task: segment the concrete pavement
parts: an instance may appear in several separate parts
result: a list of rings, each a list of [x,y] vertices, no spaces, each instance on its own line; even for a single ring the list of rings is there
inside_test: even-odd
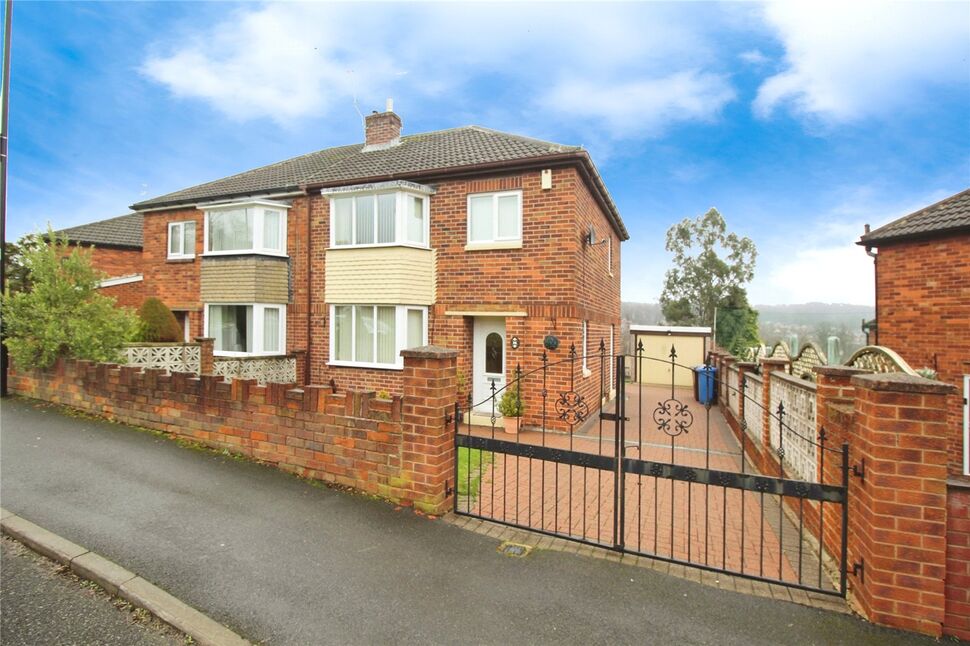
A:
[[[462,643],[618,643],[817,644],[929,644],[935,641],[871,626],[853,617],[729,592],[604,560],[541,550],[521,560],[497,554],[497,541],[366,498],[310,484],[268,467],[183,447],[166,438],[120,425],[74,416],[27,400],[7,399],[1,404],[2,474],[3,506],[136,572],[249,639],[277,644]]]

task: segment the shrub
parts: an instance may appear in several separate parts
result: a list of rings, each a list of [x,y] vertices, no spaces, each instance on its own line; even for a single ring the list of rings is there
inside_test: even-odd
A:
[[[498,408],[503,417],[521,417],[524,413],[525,408],[518,389],[510,386],[504,392],[499,403]]]
[[[23,368],[47,368],[62,356],[99,361],[114,361],[119,359],[121,344],[132,339],[137,331],[137,319],[129,308],[116,308],[114,298],[107,297],[96,290],[104,275],[92,266],[90,251],[68,246],[66,237],[57,237],[49,228],[47,235],[48,244],[33,245],[23,251],[22,260],[30,290],[0,295],[7,346],[14,363]]]
[[[149,297],[143,303],[137,312],[140,322],[139,339],[148,342],[178,342],[183,340],[183,331],[173,313],[159,298]]]

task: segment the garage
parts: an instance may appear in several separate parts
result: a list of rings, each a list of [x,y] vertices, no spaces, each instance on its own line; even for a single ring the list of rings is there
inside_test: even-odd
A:
[[[672,374],[675,386],[693,387],[692,368],[704,363],[707,351],[711,348],[711,327],[701,327],[646,325],[631,325],[630,330],[633,342],[633,356],[638,356],[637,348],[641,342],[643,346],[643,359],[633,361],[635,369],[630,378],[643,384],[670,385]],[[676,366],[670,366],[670,352],[672,346],[676,348]]]

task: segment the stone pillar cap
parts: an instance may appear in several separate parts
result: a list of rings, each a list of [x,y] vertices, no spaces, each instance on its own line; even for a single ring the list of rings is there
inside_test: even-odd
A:
[[[406,358],[433,359],[438,359],[455,358],[459,355],[457,350],[450,349],[432,345],[402,350],[399,355]]]
[[[953,385],[946,383],[927,379],[919,376],[895,372],[893,373],[879,373],[856,375],[851,378],[851,383],[856,386],[879,391],[888,391],[921,394],[949,394],[957,392],[957,388]]]

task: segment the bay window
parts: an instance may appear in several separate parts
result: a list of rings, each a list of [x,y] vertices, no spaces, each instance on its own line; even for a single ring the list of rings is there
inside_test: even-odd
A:
[[[283,256],[286,252],[286,213],[287,205],[263,201],[259,201],[243,204],[232,204],[209,206],[205,212],[205,255],[217,255],[248,253]]]
[[[429,236],[429,200],[427,196],[402,191],[390,192],[338,194],[331,198],[331,246],[336,247],[355,247],[405,245],[427,247]]]
[[[194,221],[183,221],[181,222],[170,222],[168,225],[168,259],[185,259],[194,258],[195,254],[195,238],[196,226]]]
[[[420,306],[394,305],[331,305],[330,328],[330,365],[339,365],[398,369],[403,368],[403,361],[400,355],[400,350],[427,345],[427,308]]]
[[[214,353],[218,355],[269,355],[285,353],[285,305],[263,304],[208,304],[206,308],[206,336],[214,338]]]
[[[467,216],[468,244],[471,249],[476,245],[521,246],[522,232],[522,191],[508,191],[493,193],[468,195]]]

